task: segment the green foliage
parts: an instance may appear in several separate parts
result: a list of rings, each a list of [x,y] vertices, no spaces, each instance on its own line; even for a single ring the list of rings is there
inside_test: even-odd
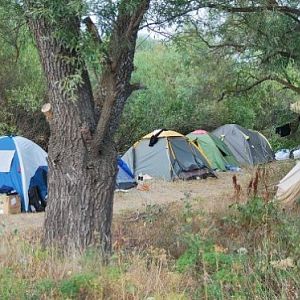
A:
[[[153,205],[149,204],[147,204],[145,209],[145,213],[143,217],[145,223],[152,223],[156,221],[164,212],[166,208],[160,205],[154,204]]]
[[[22,299],[24,296],[26,291],[27,283],[25,280],[19,279],[16,278],[14,273],[11,269],[7,268],[3,268],[5,269],[0,270],[0,293],[1,299],[5,300],[18,299]]]
[[[27,298],[29,298],[31,300],[38,300],[42,298],[42,297],[46,297],[50,298],[56,289],[57,288],[56,284],[53,280],[49,279],[45,278],[47,279],[42,279],[36,282],[34,286],[31,290],[27,292]]]
[[[64,298],[74,299],[78,299],[78,297],[84,297],[84,295],[87,291],[93,287],[93,281],[95,277],[95,275],[91,274],[77,274],[73,276],[60,282],[59,287],[60,292]]]
[[[212,130],[225,123],[236,123],[248,128],[259,130],[269,129],[271,133],[277,125],[284,124],[294,119],[295,115],[289,109],[289,104],[295,102],[296,98],[294,93],[281,87],[277,82],[265,82],[244,93],[231,93],[221,102],[217,101],[225,90],[235,90],[237,83],[240,87],[251,85],[251,79],[248,74],[252,72],[251,65],[240,63],[231,57],[225,56],[221,53],[213,52],[201,41],[195,35],[183,36],[178,36],[172,43],[165,44],[155,41],[140,41],[135,61],[136,69],[132,81],[141,83],[146,86],[146,89],[133,94],[126,105],[119,131],[116,139],[120,152],[124,151],[145,134],[157,128],[166,128],[176,130],[185,134],[197,128]]]
[[[136,93],[132,96],[124,111],[123,118],[117,138],[117,143],[121,149],[125,149],[130,146],[133,142],[145,134],[157,128],[166,128],[176,130],[183,133],[187,133],[199,127],[204,127],[209,129],[220,124],[216,112],[216,104],[198,91],[199,86],[206,87],[198,82],[198,75],[200,71],[193,70],[184,60],[184,54],[176,51],[175,47],[169,46],[167,47],[160,43],[154,43],[149,47],[137,51],[136,62],[137,70],[133,78],[133,82],[138,81],[147,87],[147,89]],[[123,136],[130,138],[124,142]]]
[[[238,204],[234,205],[238,213],[235,220],[239,225],[249,228],[253,228],[267,224],[271,222],[271,221],[275,223],[279,218],[279,211],[277,206],[275,202],[271,201],[266,202],[262,198],[258,197],[254,197],[249,199],[246,204]]]
[[[268,138],[273,150],[276,151],[280,149],[292,149],[299,146],[300,144],[300,138],[298,134],[298,131],[297,133],[290,136],[285,137],[281,137],[278,135],[274,133],[275,132],[275,128],[272,132],[267,134]]]
[[[242,278],[242,273],[237,271],[240,270],[241,272],[244,259],[243,255],[222,252],[224,249],[216,247],[212,241],[206,240],[197,235],[190,235],[186,237],[187,249],[181,257],[176,262],[176,267],[179,272],[197,272],[197,276],[202,277],[203,283],[202,287],[197,290],[197,294],[207,295],[211,299],[222,299],[224,291],[224,286],[231,286],[231,289],[241,284]],[[229,294],[234,297],[241,295],[237,289]]]
[[[232,206],[231,213],[219,217],[223,218],[221,223],[215,222],[213,224],[218,227],[217,231],[209,231],[209,239],[199,233],[185,234],[184,239],[187,250],[176,260],[176,270],[189,276],[193,275],[198,281],[199,285],[193,296],[194,300],[205,296],[206,299],[251,299],[255,297],[262,299],[278,299],[293,298],[298,292],[298,268],[295,264],[299,259],[299,248],[300,238],[298,233],[300,223],[297,216],[287,215],[273,202],[266,202],[260,198],[252,198],[245,203]],[[283,288],[288,284],[289,288]],[[231,224],[228,228],[226,224]]]
[[[0,6],[0,41],[1,45],[0,54],[0,101],[2,108],[0,115],[1,120],[0,127],[0,135],[9,134],[20,134],[32,139],[46,147],[48,133],[48,126],[40,111],[41,105],[46,101],[46,90],[43,73],[41,67],[37,51],[22,15],[23,12],[19,10],[18,5],[13,5],[7,2]]]
[[[201,240],[199,236],[193,236],[195,235],[191,236],[188,236],[186,241],[188,249],[186,250],[182,256],[178,259],[176,263],[176,267],[179,272],[183,272],[192,267],[195,267],[198,262],[199,264],[200,258],[201,260],[201,255],[200,250],[206,245]]]

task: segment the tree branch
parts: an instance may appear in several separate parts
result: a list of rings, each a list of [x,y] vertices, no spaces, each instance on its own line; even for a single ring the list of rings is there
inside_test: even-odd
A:
[[[292,59],[297,60],[299,57],[299,55],[295,54],[285,51],[278,50],[280,51],[274,51],[276,52],[272,53],[269,55],[263,58],[261,62],[263,64],[268,63],[271,61],[269,60],[273,58],[277,55],[281,55],[280,56],[288,59]]]
[[[131,84],[130,85],[130,93],[134,92],[135,91],[142,90],[146,90],[147,88],[147,87],[139,82]]]
[[[98,31],[97,27],[91,19],[90,17],[86,17],[83,21],[87,28],[87,30],[90,34],[94,41],[96,45],[100,48],[103,43],[103,42]],[[101,51],[102,51],[104,55],[104,59],[107,64],[109,64],[111,63],[111,59],[108,53],[105,49],[102,48]]]
[[[198,6],[185,9],[176,14],[174,14],[165,18],[165,19],[158,21],[154,21],[146,24],[142,26],[140,26],[140,30],[147,27],[154,26],[159,26],[172,21],[179,18],[184,16],[188,14],[196,11],[202,8],[204,8],[207,6],[202,3],[199,3]]]
[[[296,86],[293,84],[277,76],[272,76],[270,80],[276,81],[277,82],[288,88],[293,91],[299,94],[300,94],[300,87]]]
[[[94,147],[97,151],[101,151],[102,145],[107,137],[111,138],[116,130],[126,101],[130,95],[134,90],[141,89],[143,85],[137,84],[130,84],[131,75],[134,69],[133,63],[138,30],[145,13],[149,7],[150,0],[143,0],[135,7],[134,11],[126,9],[127,1],[123,0],[119,5],[125,9],[120,9],[110,40],[108,50],[111,60],[111,64],[106,66],[102,73],[100,96],[103,103],[100,116],[94,136]]]
[[[197,31],[197,35],[200,39],[201,41],[205,43],[208,48],[212,49],[229,48],[234,48],[236,51],[241,52],[245,51],[246,47],[244,45],[240,44],[233,43],[229,42],[227,42],[220,44],[211,44]]]
[[[275,1],[274,4],[263,6],[247,6],[243,7],[220,4],[211,3],[211,2],[206,3],[201,0],[198,0],[196,6],[186,8],[176,14],[169,16],[164,19],[150,22],[140,26],[140,29],[153,26],[160,26],[170,22],[181,17],[185,16],[190,13],[195,12],[203,8],[207,8],[216,9],[232,13],[249,13],[262,12],[266,10],[269,11],[276,11],[280,12],[293,19],[295,22],[300,23],[300,19],[298,19],[298,15],[300,18],[300,9],[292,7],[285,5],[278,5]]]
[[[248,91],[261,84],[266,81],[274,81],[279,83],[284,86],[284,87],[294,91],[295,92],[299,94],[300,94],[300,87],[296,86],[290,82],[281,78],[276,75],[269,75],[267,76],[262,78],[258,80],[252,84],[244,88],[240,89],[231,90],[223,91],[220,97],[217,101],[219,102],[225,99],[226,95],[232,94],[237,95]]]
[[[286,6],[275,5],[257,6],[247,6],[243,7],[233,6],[222,5],[211,3],[209,3],[205,5],[205,7],[210,8],[226,11],[232,13],[246,13],[261,12],[266,10],[271,11],[276,11],[291,14],[293,14],[297,16],[300,16],[300,9],[292,7]],[[297,21],[299,21],[298,18]]]
[[[224,100],[225,96],[229,94],[234,94],[236,95],[240,93],[246,92],[259,85],[264,82],[268,80],[271,80],[269,75],[255,82],[247,87],[240,89],[231,90],[223,91],[218,101],[219,102],[223,100]]]
[[[93,39],[96,43],[102,44],[102,41],[100,35],[96,26],[89,16],[82,21],[86,26],[88,31],[91,35]]]

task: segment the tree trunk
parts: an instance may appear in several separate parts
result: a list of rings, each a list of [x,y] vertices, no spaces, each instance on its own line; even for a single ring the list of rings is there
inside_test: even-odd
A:
[[[106,253],[110,251],[111,247],[111,225],[113,206],[113,194],[115,186],[116,160],[116,155],[110,144],[106,148],[102,155],[96,158],[85,149],[80,136],[67,140],[64,135],[58,145],[51,137],[49,151],[49,156],[55,155],[59,152],[59,161],[49,161],[50,170],[48,183],[49,193],[49,200],[46,212],[44,241],[45,245],[49,245],[58,246],[68,252],[79,251],[83,251],[89,247],[101,248],[102,253]],[[66,145],[61,149],[61,142]]]
[[[111,226],[113,207],[113,198],[117,168],[116,153],[113,142],[113,135],[117,128],[125,102],[133,90],[130,83],[138,28],[145,12],[149,6],[149,0],[142,0],[136,6],[135,10],[125,8],[127,4],[125,0],[121,2],[119,14],[111,38],[109,48],[109,57],[103,67],[100,96],[100,115],[95,106],[94,100],[88,74],[80,52],[80,18],[78,13],[62,13],[63,9],[67,7],[66,3],[61,3],[61,7],[53,6],[46,7],[49,11],[45,17],[41,16],[39,4],[32,0],[25,0],[26,6],[29,18],[29,25],[34,36],[46,77],[51,108],[51,116],[48,120],[51,132],[48,151],[49,156],[48,199],[44,227],[44,246],[57,246],[65,252],[83,251],[91,247],[100,249],[103,255],[109,253],[111,249]],[[57,18],[52,19],[58,11]]]
[[[96,247],[101,249],[104,254],[111,250],[111,225],[113,205],[113,194],[115,186],[116,166],[116,152],[111,137],[106,137],[101,154],[92,141],[94,132],[96,128],[96,115],[91,87],[88,76],[83,63],[79,61],[79,54],[75,51],[64,46],[55,40],[50,26],[42,19],[30,21],[30,26],[34,34],[41,60],[46,76],[53,117],[49,120],[51,132],[49,148],[48,204],[46,210],[44,229],[44,245],[58,247],[66,252],[82,251],[90,247]],[[64,89],[59,85],[67,80],[71,80],[78,74],[78,70],[82,70],[80,74],[81,81],[70,90]],[[80,34],[79,19],[73,18],[68,25],[73,29],[75,34]]]

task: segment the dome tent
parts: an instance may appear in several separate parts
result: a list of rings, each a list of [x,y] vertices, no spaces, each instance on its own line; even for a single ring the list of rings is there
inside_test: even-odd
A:
[[[217,169],[222,171],[226,171],[230,167],[236,167],[240,166],[229,149],[221,140],[206,131],[198,129],[188,134],[187,137],[197,145],[204,152],[210,163],[213,169]]]
[[[242,165],[255,165],[269,162],[274,159],[274,155],[271,147],[267,139],[260,133],[252,130],[246,129],[236,124],[228,124],[220,127],[213,131],[212,134],[221,139],[227,146],[231,151],[235,157],[238,162]]]
[[[145,136],[131,147],[124,155],[122,158],[129,166],[135,176],[139,175],[140,173],[150,175],[151,177],[169,180],[178,179],[187,179],[199,177],[215,176],[208,162],[197,146],[191,142],[183,135],[174,131],[164,130],[157,130]]]
[[[282,202],[283,204],[288,205],[294,204],[300,197],[300,161],[296,161],[298,162],[296,164],[284,178],[280,180],[279,184],[277,185],[278,189],[276,195],[276,199]]]
[[[125,190],[128,189],[135,187],[137,184],[135,179],[134,176],[126,163],[121,158],[117,158],[118,166],[118,170],[116,182],[116,188]]]
[[[23,137],[17,136],[2,136],[0,139],[0,193],[6,193],[16,191],[19,195],[21,199],[21,205],[22,211],[26,211],[30,210],[28,192],[30,188],[37,187],[41,198],[44,200],[47,194],[47,180],[46,176],[48,168],[47,159],[47,154],[43,149],[33,142]]]

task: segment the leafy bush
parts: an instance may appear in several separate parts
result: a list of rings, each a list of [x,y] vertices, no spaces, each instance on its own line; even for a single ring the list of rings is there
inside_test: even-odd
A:
[[[31,300],[37,300],[45,298],[50,298],[55,291],[57,287],[55,282],[53,280],[46,278],[44,279],[42,279],[36,282],[29,292],[30,297],[28,298]]]
[[[235,216],[235,222],[241,226],[249,228],[247,229],[252,229],[259,226],[270,223],[275,223],[279,218],[279,211],[277,206],[274,201],[269,201],[267,202],[263,199],[259,197],[250,198],[245,204],[234,204],[235,207],[238,212]]]
[[[28,282],[26,282],[26,280],[16,278],[15,274],[12,270],[8,268],[3,268],[5,269],[0,270],[0,297],[2,300],[21,299],[23,298],[26,293],[27,286]]]
[[[290,150],[296,147],[300,146],[300,138],[298,134],[296,134],[289,136],[285,137],[281,137],[278,135],[274,133],[270,133],[268,134],[267,135],[268,139],[271,145],[273,150],[276,151],[282,149],[290,149]]]
[[[73,299],[78,299],[79,297],[84,298],[84,296],[93,286],[93,280],[95,279],[95,275],[91,274],[77,274],[73,276],[60,282],[59,287],[60,293],[61,293],[63,297],[65,297]]]

